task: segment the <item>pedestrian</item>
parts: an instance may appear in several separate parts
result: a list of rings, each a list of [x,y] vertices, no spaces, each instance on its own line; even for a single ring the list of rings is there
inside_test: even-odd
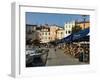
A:
[[[84,58],[84,53],[83,48],[80,48],[79,57],[79,61],[81,62],[85,61],[83,60]]]
[[[54,50],[56,54],[56,47]]]
[[[55,51],[56,53],[56,49],[55,47]]]

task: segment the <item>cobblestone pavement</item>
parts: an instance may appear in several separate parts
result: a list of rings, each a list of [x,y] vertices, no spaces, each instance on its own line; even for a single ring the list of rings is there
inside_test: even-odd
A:
[[[64,51],[60,49],[57,49],[56,52],[54,48],[50,48],[49,51],[49,53],[47,61],[46,66],[51,66],[64,65],[73,65],[84,64],[86,63],[79,62],[78,59],[75,58],[69,55],[64,54]]]

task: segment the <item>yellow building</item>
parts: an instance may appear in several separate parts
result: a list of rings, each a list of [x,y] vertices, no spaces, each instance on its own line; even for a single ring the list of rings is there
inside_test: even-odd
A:
[[[50,28],[50,41],[54,41],[57,37],[57,31],[59,27],[55,25],[51,25]]]
[[[64,31],[66,31],[62,28],[59,28],[57,31],[57,39],[61,39],[64,38]]]
[[[90,27],[90,22],[84,22],[86,23],[82,22],[76,22],[76,25],[80,26],[82,29],[85,29]]]

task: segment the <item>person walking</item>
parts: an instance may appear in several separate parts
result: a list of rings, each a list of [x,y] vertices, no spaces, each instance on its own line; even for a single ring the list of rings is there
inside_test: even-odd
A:
[[[82,62],[84,61],[84,52],[83,48],[80,48],[79,55],[79,61]]]
[[[54,50],[56,54],[56,47]]]

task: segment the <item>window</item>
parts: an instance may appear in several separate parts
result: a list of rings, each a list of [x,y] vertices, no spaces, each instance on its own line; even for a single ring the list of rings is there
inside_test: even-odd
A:
[[[72,31],[68,31],[69,35],[71,32]]]
[[[67,30],[66,33],[67,35]]]
[[[50,31],[48,34],[50,35]]]
[[[50,39],[50,37],[47,38]]]
[[[47,32],[44,34],[47,35]]]
[[[63,34],[63,32],[60,33]]]

